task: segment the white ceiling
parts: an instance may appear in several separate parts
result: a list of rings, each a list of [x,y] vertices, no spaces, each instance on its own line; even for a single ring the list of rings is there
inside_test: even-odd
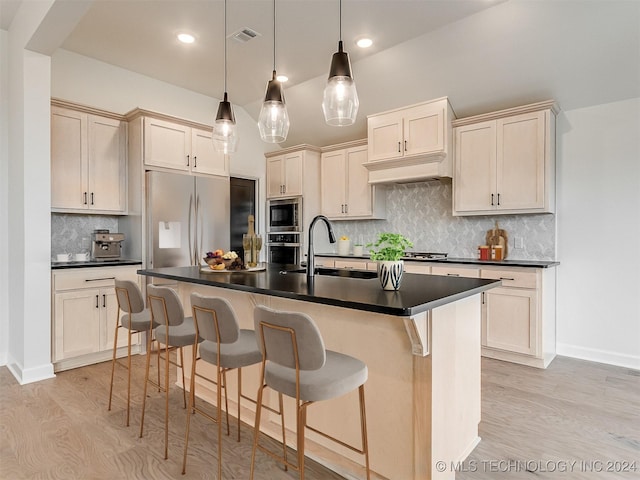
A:
[[[277,0],[277,70],[290,76],[285,93],[292,124],[286,146],[301,143],[324,145],[366,137],[366,115],[447,95],[458,117],[554,98],[564,110],[640,96],[640,0],[343,0],[342,37],[351,58],[361,104],[358,122],[352,127],[329,127],[324,124],[320,104],[332,53],[336,51],[339,32],[339,0]],[[61,48],[174,84],[219,99],[223,91],[223,0],[95,0]],[[273,64],[273,17],[271,0],[228,0],[227,34],[246,26],[262,34],[245,44],[228,40],[228,90],[231,102],[246,109],[256,119]],[[2,27],[6,29],[19,0],[0,0]],[[178,30],[193,33],[197,39],[194,45],[181,45],[174,39]],[[361,35],[370,35],[375,43],[369,50],[361,50],[353,43]]]

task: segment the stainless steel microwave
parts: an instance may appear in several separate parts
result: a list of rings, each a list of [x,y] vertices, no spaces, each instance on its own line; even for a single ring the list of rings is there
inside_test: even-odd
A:
[[[267,228],[268,232],[301,232],[303,227],[302,220],[302,196],[288,198],[267,200],[267,211],[268,221]]]

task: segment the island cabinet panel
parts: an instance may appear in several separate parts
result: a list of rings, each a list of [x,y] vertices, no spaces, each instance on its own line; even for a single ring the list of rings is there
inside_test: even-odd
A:
[[[108,360],[112,355],[115,327],[119,312],[114,287],[114,278],[139,281],[136,272],[138,266],[132,267],[112,267],[80,268],[56,270],[52,273],[53,296],[52,321],[53,338],[52,353],[55,371],[59,371]],[[126,329],[120,329],[118,335],[118,356],[126,355],[126,349],[128,341]],[[133,353],[140,351],[140,334],[135,334],[132,339]]]
[[[341,148],[337,146],[327,147],[321,157],[321,213],[333,220],[352,219],[385,218],[385,193],[382,186],[369,185],[368,172],[364,165],[367,161],[367,145],[363,142],[354,142],[355,146]]]
[[[116,214],[127,213],[127,157],[126,153],[127,135],[127,124],[114,115],[110,117],[89,113],[86,108],[81,110],[59,106],[57,102],[52,104],[51,113],[51,175],[52,185],[51,198],[52,210],[58,212],[83,213],[103,213]]]
[[[304,312],[313,318],[323,337],[326,348],[356,357],[368,365],[368,377],[365,387],[368,439],[372,472],[384,478],[414,480],[454,480],[454,471],[449,468],[442,472],[434,467],[436,461],[444,461],[449,464],[463,461],[479,442],[480,398],[480,293],[417,315],[426,327],[431,351],[425,356],[412,354],[412,346],[402,317],[212,286],[181,282],[178,286],[185,310],[189,311],[191,292],[226,298],[232,304],[242,328],[253,329],[254,305],[264,305],[279,310]],[[331,435],[355,445],[360,445],[360,439],[357,390],[336,399],[314,403],[307,410],[309,424]],[[332,469],[354,478],[362,478],[363,457],[308,430],[306,448],[309,455]],[[215,387],[205,378],[215,378],[215,367],[199,363],[199,372],[204,378],[196,377],[197,395],[215,405]],[[242,375],[243,394],[255,399],[260,381],[260,365],[243,368]],[[285,396],[284,408],[287,428],[287,444],[295,448],[295,401]],[[277,440],[281,439],[279,416],[263,409],[262,431]],[[228,375],[229,412],[234,415],[237,386],[236,375]],[[241,420],[254,424],[255,405],[242,401]],[[265,389],[265,404],[275,408],[278,404],[278,396],[271,390]],[[185,368],[187,388],[190,382],[191,354],[185,353]]]
[[[455,153],[453,185],[453,215],[511,214],[518,213],[553,213],[555,209],[555,110],[553,102],[534,104],[454,121]]]

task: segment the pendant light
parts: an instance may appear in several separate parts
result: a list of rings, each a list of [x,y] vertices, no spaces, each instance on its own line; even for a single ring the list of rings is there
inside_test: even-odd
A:
[[[345,126],[353,124],[356,119],[359,103],[355,83],[351,71],[351,64],[347,53],[343,51],[342,32],[342,0],[340,0],[340,20],[338,50],[333,56],[331,62],[328,81],[324,91],[322,107],[326,123],[333,126]]]
[[[228,100],[227,87],[227,0],[224,3],[224,92],[223,99],[219,104],[214,126],[213,137],[213,141],[216,151],[226,154],[232,153],[236,151],[238,137],[237,136],[236,123],[232,105]]]
[[[275,0],[273,0],[273,33],[274,37],[273,46],[273,66],[272,79],[268,82],[264,101],[261,110],[258,122],[258,127],[262,140],[269,143],[280,143],[286,140],[290,124],[281,82],[277,80],[276,67],[276,15]]]

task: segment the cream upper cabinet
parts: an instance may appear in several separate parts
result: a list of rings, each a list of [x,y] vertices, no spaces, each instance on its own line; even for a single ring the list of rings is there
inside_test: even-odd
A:
[[[513,214],[518,213],[540,213],[553,212],[555,207],[555,112],[552,101],[454,121],[455,154],[453,188],[454,192],[453,215]]]
[[[449,153],[451,149],[451,120],[455,118],[447,97],[373,115],[368,116],[368,159],[365,166],[369,172],[369,184],[376,184],[415,181],[433,177],[452,177],[452,163]]]
[[[369,162],[382,161],[402,157],[406,157],[430,154],[442,154],[445,149],[445,136],[444,119],[446,112],[446,100],[421,104],[403,109],[369,116],[368,123]]]
[[[229,175],[228,157],[221,153],[215,151],[212,140],[212,131],[204,128],[199,128],[173,121],[147,116],[144,119],[144,165],[152,167],[158,167],[187,172],[225,176]]]
[[[59,102],[52,104],[51,115],[51,148],[52,210],[63,212],[126,213],[127,207],[127,186],[126,163],[127,125],[116,114],[110,117],[87,112],[98,110],[84,109],[74,109],[58,106]]]
[[[303,161],[304,153],[299,151],[268,158],[266,171],[267,179],[267,197],[272,198],[302,195],[303,175]]]
[[[364,165],[367,160],[367,145],[359,141],[360,145],[334,150],[335,146],[321,154],[321,212],[329,218],[334,220],[349,219],[384,218],[385,197],[382,188],[368,184],[368,172]]]

